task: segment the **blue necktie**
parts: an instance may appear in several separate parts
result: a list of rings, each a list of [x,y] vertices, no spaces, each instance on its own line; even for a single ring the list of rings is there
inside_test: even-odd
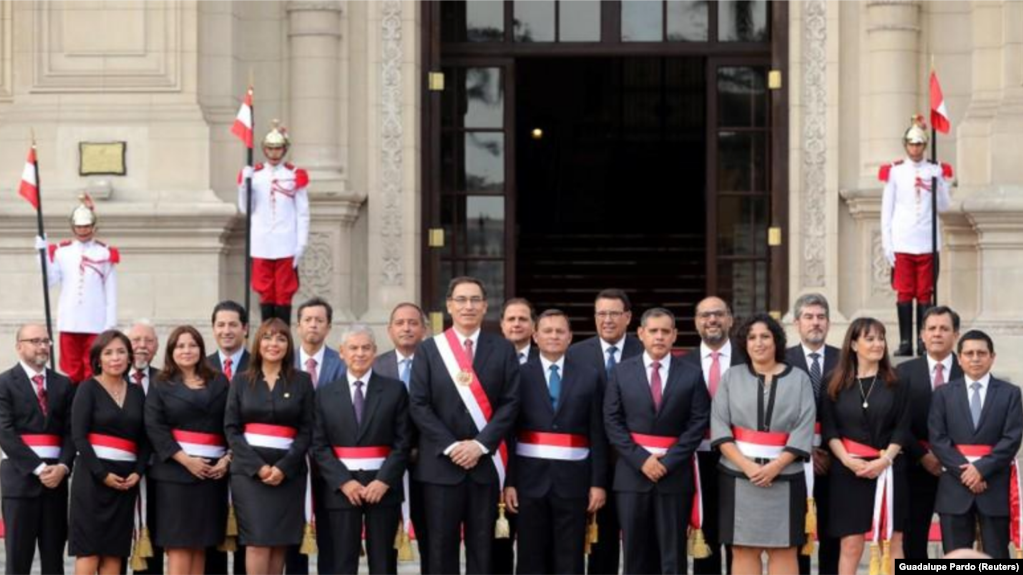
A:
[[[970,401],[970,408],[971,416],[975,430],[978,426],[981,415],[982,407],[980,393],[981,384],[978,382],[973,382],[970,387],[973,390]]]
[[[615,354],[617,350],[616,346],[610,346],[607,350],[608,358],[606,364],[606,368],[607,376],[610,377],[612,371],[616,364]]]
[[[411,367],[412,360],[407,358],[400,360],[403,365],[400,375],[400,378],[407,388],[409,387]]]
[[[561,389],[561,378],[559,374],[559,370],[558,365],[552,364],[549,369],[550,371],[549,382],[549,393],[553,408],[557,410]]]

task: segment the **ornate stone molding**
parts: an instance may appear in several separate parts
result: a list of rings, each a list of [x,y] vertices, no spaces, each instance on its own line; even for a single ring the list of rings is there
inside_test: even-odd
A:
[[[381,284],[387,286],[401,286],[404,282],[402,259],[402,222],[403,166],[402,69],[402,5],[400,0],[388,0],[381,3],[381,31],[380,95],[381,123],[380,140],[382,224],[381,228],[383,264],[381,268]]]
[[[802,121],[801,179],[802,203],[802,287],[820,287],[825,285],[826,263],[826,145],[827,99],[826,82],[827,0],[806,0],[802,5]]]
[[[871,293],[878,296],[888,296],[892,293],[891,280],[891,269],[885,257],[881,230],[877,229],[872,233],[871,240],[870,267],[871,265]]]
[[[334,281],[333,249],[330,234],[322,233],[310,233],[309,244],[300,263],[300,289],[293,301],[305,301],[313,297],[320,297],[332,302],[337,300],[333,289]]]

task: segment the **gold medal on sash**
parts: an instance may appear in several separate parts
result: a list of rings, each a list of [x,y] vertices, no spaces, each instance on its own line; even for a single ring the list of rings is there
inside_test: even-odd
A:
[[[457,375],[456,378],[456,382],[458,385],[467,386],[471,385],[473,379],[473,375],[471,371],[462,369]]]

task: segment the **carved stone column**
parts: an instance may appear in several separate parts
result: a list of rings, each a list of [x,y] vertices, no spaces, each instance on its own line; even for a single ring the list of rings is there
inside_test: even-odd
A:
[[[920,109],[919,89],[921,76],[919,38],[921,30],[920,5],[918,0],[871,0],[867,3],[865,16],[866,81],[864,91],[863,138],[861,142],[861,177],[864,186],[876,181],[878,166],[903,155],[902,136],[913,114],[927,112]]]

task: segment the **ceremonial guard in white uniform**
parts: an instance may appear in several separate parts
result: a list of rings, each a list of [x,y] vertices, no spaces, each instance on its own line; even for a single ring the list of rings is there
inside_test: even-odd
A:
[[[97,223],[93,201],[87,194],[82,194],[80,205],[74,209],[70,219],[74,239],[62,241],[58,244],[47,243],[45,239],[36,237],[36,249],[48,249],[47,271],[49,288],[63,284],[60,296],[57,325],[60,335],[60,368],[75,384],[92,376],[89,358],[89,350],[97,334],[117,325],[117,289],[116,266],[121,258],[117,249],[94,239]]]
[[[932,238],[932,183],[935,177],[938,184],[937,211],[943,212],[950,206],[949,183],[953,176],[951,165],[943,164],[939,165],[926,160],[924,155],[928,142],[927,128],[919,114],[904,134],[904,141],[907,157],[880,167],[879,178],[884,184],[881,218],[883,249],[887,260],[894,269],[892,280],[893,287],[897,292],[897,306],[900,331],[900,344],[895,356],[908,356],[913,354],[913,302],[916,301],[918,330],[922,325],[923,314],[933,305],[933,266],[937,265]],[[940,249],[940,223],[937,244]],[[925,353],[921,345],[918,353]]]
[[[262,147],[267,163],[244,168],[238,178],[239,190],[238,203],[241,211],[246,214],[247,206],[245,178],[252,177],[251,255],[252,259],[252,287],[259,295],[263,321],[275,316],[290,324],[292,298],[299,288],[297,268],[308,243],[309,207],[307,188],[309,179],[307,172],[283,160],[290,146],[290,140],[285,129],[274,122],[274,128],[263,138]]]

